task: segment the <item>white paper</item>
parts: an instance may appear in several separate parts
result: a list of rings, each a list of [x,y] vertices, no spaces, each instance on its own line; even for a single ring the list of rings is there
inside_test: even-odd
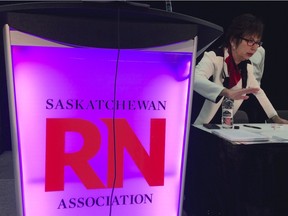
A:
[[[268,141],[269,139],[269,137],[259,133],[256,133],[245,130],[239,129],[223,129],[219,130],[213,130],[212,133],[227,140],[234,142],[241,142],[241,141],[245,142],[264,141]]]

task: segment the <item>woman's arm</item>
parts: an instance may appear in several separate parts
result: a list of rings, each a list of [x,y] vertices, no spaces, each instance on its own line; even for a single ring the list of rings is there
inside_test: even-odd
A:
[[[216,56],[216,55],[214,51],[209,51],[211,52],[205,52],[200,62],[196,65],[195,70],[194,84],[193,89],[198,93],[207,99],[213,102],[216,102],[217,98],[221,92],[224,88],[220,81],[218,84],[213,81],[209,80],[212,77],[214,80],[216,76],[217,77],[221,76],[223,65],[223,57],[219,56]]]

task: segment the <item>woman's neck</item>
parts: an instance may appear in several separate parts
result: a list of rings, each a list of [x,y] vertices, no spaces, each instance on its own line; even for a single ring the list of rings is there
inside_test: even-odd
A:
[[[232,50],[231,49],[232,56],[236,65],[237,65],[242,61],[239,57],[236,51]]]

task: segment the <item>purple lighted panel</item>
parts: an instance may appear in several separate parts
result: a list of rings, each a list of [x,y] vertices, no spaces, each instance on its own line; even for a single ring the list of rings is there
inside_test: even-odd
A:
[[[150,119],[165,119],[165,142],[164,185],[158,186],[150,186],[128,151],[124,149],[123,176],[123,187],[114,190],[112,215],[119,216],[129,215],[146,216],[174,216],[178,215],[179,204],[181,193],[181,178],[183,166],[183,153],[185,149],[185,138],[187,131],[188,106],[190,98],[192,53],[158,52],[127,50],[121,50],[119,54],[117,50],[88,48],[67,48],[20,46],[12,46],[12,61],[15,96],[18,143],[21,175],[23,210],[25,216],[50,216],[109,215],[110,208],[109,203],[112,189],[107,186],[108,160],[108,141],[109,131],[101,119],[125,119],[143,147],[149,156],[150,142]],[[79,177],[70,166],[64,166],[64,190],[58,191],[45,191],[46,146],[47,142],[46,119],[66,119],[64,118],[85,120],[93,124],[100,133],[101,139],[97,153],[89,160],[89,164],[106,188],[98,189],[87,189]],[[71,131],[65,134],[65,154],[74,153],[80,151],[84,144],[83,137],[78,133]],[[55,157],[56,165],[59,158]]]

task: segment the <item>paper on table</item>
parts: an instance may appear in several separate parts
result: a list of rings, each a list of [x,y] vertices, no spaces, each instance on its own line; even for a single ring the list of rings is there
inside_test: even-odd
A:
[[[246,130],[236,129],[223,129],[219,130],[213,130],[212,133],[230,141],[234,142],[238,142],[245,141],[243,142],[252,141],[268,141],[269,139],[269,137],[262,134],[251,132]]]
[[[275,129],[263,130],[260,132],[258,132],[265,136],[270,138],[270,141],[288,141],[288,130],[283,128],[279,129]]]

